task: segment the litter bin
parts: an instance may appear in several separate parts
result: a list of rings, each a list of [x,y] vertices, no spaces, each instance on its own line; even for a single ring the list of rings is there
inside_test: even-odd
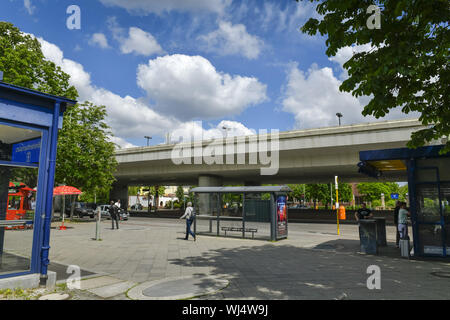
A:
[[[375,218],[371,218],[376,221],[376,222],[377,242],[378,246],[387,246],[386,233],[386,218],[384,217],[377,217]]]
[[[368,254],[378,254],[377,235],[377,224],[376,220],[372,219],[364,219],[359,221],[360,248],[361,252]]]

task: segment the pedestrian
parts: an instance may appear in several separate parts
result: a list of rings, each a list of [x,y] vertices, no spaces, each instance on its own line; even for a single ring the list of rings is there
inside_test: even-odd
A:
[[[400,236],[398,228],[398,223],[399,211],[401,207],[401,201],[397,201],[396,204],[394,211],[394,224],[396,227],[396,247],[399,248],[399,242]]]
[[[118,218],[118,208],[112,200],[109,209],[109,211],[112,223],[112,230],[114,230],[114,221],[116,222],[116,226],[118,230],[119,229]]]
[[[196,237],[194,233],[192,232],[191,227],[192,224],[195,218],[195,215],[193,207],[191,202],[188,202],[187,205],[184,215],[179,218],[181,219],[186,218],[186,235],[184,239],[184,240],[188,240],[189,233],[190,234],[191,234],[194,239],[194,241],[196,241]]]
[[[398,230],[400,238],[401,239],[408,239],[408,216],[410,216],[410,214],[406,207],[406,202],[402,202],[399,210],[398,221]]]
[[[366,203],[362,203],[362,207],[358,209],[356,213],[355,212],[355,217],[357,221],[361,220],[362,219],[368,219],[373,217],[371,210],[366,207]]]

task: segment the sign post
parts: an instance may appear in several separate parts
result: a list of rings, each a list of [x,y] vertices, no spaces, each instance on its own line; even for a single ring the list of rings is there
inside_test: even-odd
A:
[[[339,209],[338,192],[338,176],[335,176],[335,181],[336,199],[336,206],[337,223],[337,232],[338,236],[340,234],[339,219]]]

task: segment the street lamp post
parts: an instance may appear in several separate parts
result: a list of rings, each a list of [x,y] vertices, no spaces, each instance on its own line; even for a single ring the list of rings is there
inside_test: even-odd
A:
[[[145,136],[143,137],[147,139],[147,146],[149,146],[149,140],[153,138],[150,136]]]
[[[343,117],[343,115],[342,114],[338,112],[339,113],[336,113],[337,118],[338,116],[339,123],[339,127],[341,124],[341,117]]]

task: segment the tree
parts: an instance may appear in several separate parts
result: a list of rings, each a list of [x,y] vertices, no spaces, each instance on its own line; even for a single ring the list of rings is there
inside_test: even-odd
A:
[[[79,96],[77,90],[69,84],[69,80],[70,76],[62,71],[60,67],[55,65],[53,62],[46,60],[41,50],[41,45],[37,39],[23,33],[16,27],[12,24],[7,22],[0,22],[0,70],[4,72],[4,77],[3,81],[11,84],[41,91],[49,94],[67,97],[70,99],[75,99]]]
[[[385,196],[385,198],[390,197],[390,193],[399,193],[400,189],[399,184],[391,182],[385,183],[358,183],[357,188],[359,193],[364,196],[365,201],[370,202],[381,199],[382,192]]]
[[[108,140],[111,133],[108,126],[104,121],[106,114],[106,110],[105,106],[96,106],[89,102],[86,102],[80,105],[79,104],[69,107],[66,111],[63,122],[63,128],[59,131],[57,158],[55,174],[55,182],[73,186],[83,190],[85,200],[88,195],[92,198],[97,195],[102,195],[107,198],[111,186],[115,179],[113,173],[118,165],[114,155],[115,144]]]
[[[420,113],[420,120],[426,128],[412,134],[408,147],[415,148],[433,140],[450,136],[450,116],[448,84],[450,83],[449,70],[449,30],[450,2],[446,0],[360,0],[356,1],[328,0],[309,0],[313,2],[320,2],[315,9],[323,19],[311,18],[301,27],[301,31],[310,35],[320,34],[328,36],[326,42],[327,47],[326,54],[334,57],[340,48],[357,45],[371,45],[371,50],[354,54],[343,66],[348,72],[348,77],[340,86],[340,91],[351,92],[355,97],[368,96],[372,99],[364,108],[363,115],[372,115],[377,118],[384,117],[392,108],[401,107],[405,114],[415,111]],[[368,7],[375,4],[380,9],[381,28],[374,28],[368,24],[376,13],[367,13]],[[450,152],[450,139],[448,139],[441,153]]]
[[[114,144],[109,141],[108,135],[111,135],[109,128],[105,123],[106,111],[105,106],[95,106],[91,103],[87,102],[81,105],[70,106],[65,113],[62,130],[59,131],[58,148],[55,177],[55,183],[62,183],[69,184],[81,189],[84,193],[83,198],[91,202],[96,197],[105,201],[108,197],[108,192],[114,179],[112,174],[116,166],[114,155]],[[35,38],[22,32],[10,23],[0,21],[0,68],[4,73],[4,82],[37,90],[50,94],[67,97],[75,100],[78,96],[77,90],[69,84],[70,76],[62,71],[60,67],[45,59],[39,41]],[[12,178],[22,181],[26,181],[31,184],[37,182],[37,170],[19,170],[14,170],[15,176]]]
[[[181,204],[182,203],[184,202],[184,190],[182,186],[178,186],[176,190],[176,196]]]
[[[350,184],[346,183],[338,183],[338,198],[339,202],[348,202],[352,201],[353,197],[353,194],[352,189]]]
[[[330,201],[331,201],[330,196],[330,188],[328,184],[307,184],[306,187],[306,192],[308,196],[314,203],[315,204],[317,200],[323,204],[327,206]]]

